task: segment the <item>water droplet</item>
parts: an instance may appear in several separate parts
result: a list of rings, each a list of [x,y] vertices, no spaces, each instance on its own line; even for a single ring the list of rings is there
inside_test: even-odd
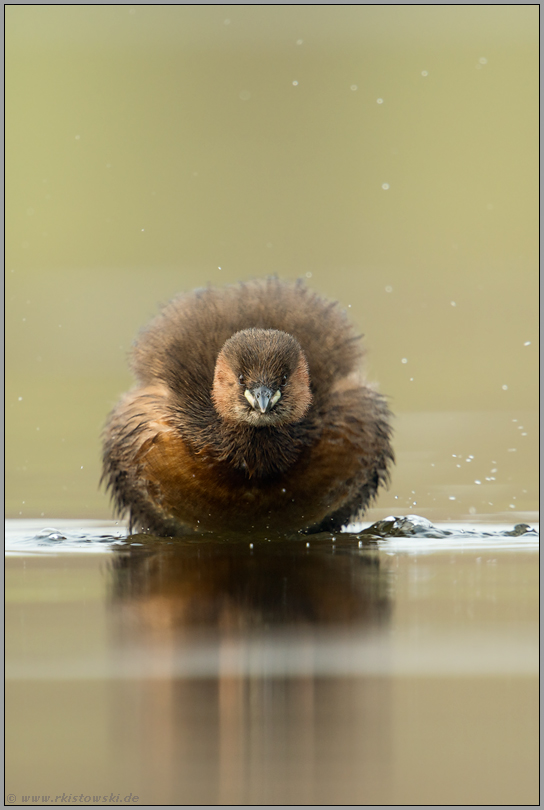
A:
[[[502,385],[502,390],[508,390],[508,385]]]
[[[297,82],[296,80],[292,82],[293,87],[294,86],[298,86],[298,80]]]
[[[250,543],[249,546],[250,549],[253,549],[254,547],[253,543]]]
[[[479,60],[478,60],[481,65],[483,65],[487,64],[487,58],[483,57],[480,57]]]
[[[390,187],[391,186],[387,183],[383,183],[381,187],[382,187],[383,190],[388,190]]]
[[[20,396],[19,398],[18,396],[18,401],[22,401],[23,399],[24,398]]]
[[[44,528],[35,535],[35,539],[41,540],[56,541],[65,540],[66,538],[60,531],[54,528]]]
[[[481,485],[481,481],[476,479],[474,482],[475,484],[480,485]]]
[[[427,70],[423,70],[422,72],[421,70],[421,75],[424,77],[428,76],[428,72]]]
[[[391,293],[393,290],[392,286],[389,285],[385,287],[385,291],[388,293]]]
[[[531,341],[527,341],[522,345],[527,346],[531,345]]]
[[[402,358],[401,361],[402,364],[406,364],[408,362],[407,358]]]
[[[456,307],[456,303],[455,301],[451,301],[450,303],[452,307]]]
[[[380,105],[384,103],[384,100],[381,98],[379,98],[376,100],[379,105],[380,103]]]
[[[302,39],[298,39],[296,42],[297,45],[299,45],[303,44],[303,40]]]
[[[305,276],[308,278],[312,278],[312,272],[308,271],[309,272],[306,272]]]
[[[449,500],[451,501],[455,501],[456,499],[456,497],[454,496],[449,496]]]
[[[308,541],[306,544],[307,549],[308,548],[310,547],[310,543]]]
[[[354,84],[350,86],[350,88],[352,91],[356,91],[358,88],[358,86]]]

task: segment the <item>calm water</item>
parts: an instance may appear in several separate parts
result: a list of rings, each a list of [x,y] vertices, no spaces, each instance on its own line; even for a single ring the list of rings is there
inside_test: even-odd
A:
[[[383,492],[369,520],[412,510],[436,520],[531,522],[538,507],[539,97],[539,6],[524,4],[364,5],[8,4],[6,11],[6,209],[6,510],[9,518],[110,518],[109,500],[100,489],[100,433],[111,407],[133,383],[126,357],[136,333],[171,296],[211,283],[221,285],[274,273],[285,279],[304,278],[315,291],[340,302],[365,338],[368,376],[391,399],[397,460],[389,492]]]
[[[89,804],[104,804],[103,795],[138,796],[137,804],[534,804],[538,802],[538,534],[529,526],[432,524],[412,516],[342,534],[276,539],[230,537],[181,541],[126,535],[123,525],[59,521],[47,528],[42,521],[7,521],[7,791],[18,798],[35,797],[90,796]]]

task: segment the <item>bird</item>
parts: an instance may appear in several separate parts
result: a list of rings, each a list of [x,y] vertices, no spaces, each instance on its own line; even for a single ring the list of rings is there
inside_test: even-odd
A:
[[[122,397],[108,417],[103,433],[103,482],[111,496],[117,516],[128,516],[128,531],[170,537],[208,533],[312,533],[338,531],[362,515],[389,477],[394,458],[390,409],[386,398],[364,377],[362,341],[341,306],[310,289],[303,280],[285,281],[273,276],[221,287],[210,286],[175,296],[137,336],[129,358],[137,385]]]

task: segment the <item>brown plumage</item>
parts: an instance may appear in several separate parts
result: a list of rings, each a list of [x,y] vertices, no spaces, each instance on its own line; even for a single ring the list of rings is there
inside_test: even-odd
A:
[[[311,291],[301,282],[291,283],[271,278],[222,288],[209,287],[175,297],[140,334],[132,351],[132,366],[138,385],[123,397],[109,417],[104,433],[103,476],[120,516],[128,512],[130,529],[173,536],[205,531],[311,531],[336,530],[362,514],[388,476],[388,468],[394,459],[390,443],[390,414],[383,397],[363,381],[359,370],[363,352],[359,341],[341,308]]]

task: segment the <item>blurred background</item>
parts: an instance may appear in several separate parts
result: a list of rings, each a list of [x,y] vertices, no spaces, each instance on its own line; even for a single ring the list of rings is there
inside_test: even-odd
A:
[[[413,511],[432,519],[533,521],[537,510],[538,72],[538,5],[293,5],[13,5],[6,7],[6,501],[8,518],[108,518],[112,510],[100,487],[100,429],[117,398],[132,385],[126,358],[136,331],[174,294],[210,283],[222,284],[269,274],[291,279],[303,276],[316,291],[340,301],[367,339],[369,376],[389,398],[395,417],[397,464],[389,491],[383,493],[368,519]]]

